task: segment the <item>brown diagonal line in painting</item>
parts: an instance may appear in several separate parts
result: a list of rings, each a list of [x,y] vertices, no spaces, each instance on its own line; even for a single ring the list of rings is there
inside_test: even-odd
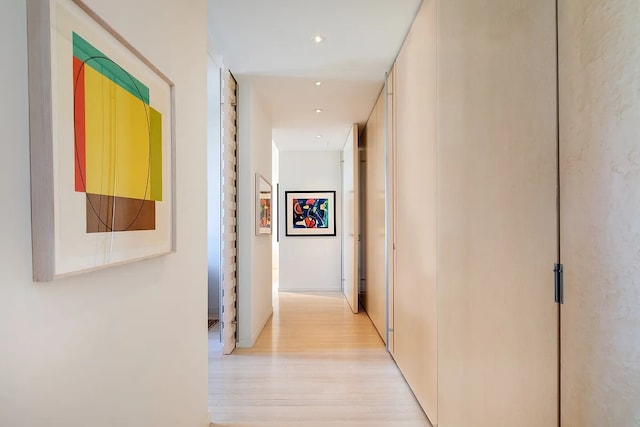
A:
[[[151,132],[149,115],[145,103],[141,100],[145,113],[147,124],[149,139],[149,154],[147,176],[143,198],[139,208],[135,216],[129,224],[125,228],[117,229],[109,225],[100,217],[99,213],[100,207],[97,211],[88,197],[87,199],[88,203],[97,218],[108,231],[128,231],[137,220],[143,208],[149,188],[149,184],[151,163]],[[77,119],[75,106],[76,100],[76,95],[81,74],[87,62],[100,59],[108,61],[112,63],[124,72],[126,76],[130,79],[135,88],[138,93],[140,99],[142,99],[142,94],[136,82],[128,72],[117,63],[105,56],[93,56],[83,61],[75,78],[74,87],[74,149],[77,163],[80,163],[77,141],[77,128],[75,125]],[[78,167],[78,171],[82,185],[86,196],[86,180],[82,173],[82,169]]]

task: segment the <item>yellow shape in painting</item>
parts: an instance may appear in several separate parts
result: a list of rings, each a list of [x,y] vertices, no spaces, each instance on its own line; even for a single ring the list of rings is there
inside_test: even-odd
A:
[[[91,67],[85,66],[86,167],[86,193],[149,200],[151,191],[149,172],[150,165],[149,143],[149,106],[126,90]]]

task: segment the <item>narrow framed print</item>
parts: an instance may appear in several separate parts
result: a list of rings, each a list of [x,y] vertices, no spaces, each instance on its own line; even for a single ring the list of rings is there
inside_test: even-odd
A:
[[[256,173],[256,235],[272,235],[272,185],[261,175]]]
[[[335,191],[286,191],[285,196],[286,236],[336,236],[336,220]]]
[[[174,85],[167,77],[80,0],[27,0],[31,168],[32,231],[34,281],[49,281],[60,277],[175,252]]]

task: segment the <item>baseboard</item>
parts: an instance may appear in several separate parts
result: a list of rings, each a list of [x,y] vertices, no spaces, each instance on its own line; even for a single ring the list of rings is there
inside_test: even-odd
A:
[[[342,293],[341,287],[333,288],[323,288],[317,289],[319,288],[288,288],[281,286],[278,289],[279,292],[298,293]]]
[[[212,419],[211,412],[207,410],[206,417],[207,418],[203,418],[202,427],[209,427],[213,425],[212,423]]]
[[[273,309],[271,309],[264,318],[259,325],[256,331],[252,331],[252,335],[250,339],[241,339],[238,341],[236,346],[239,348],[249,348],[253,347],[257,339],[260,335],[269,320],[273,314]]]

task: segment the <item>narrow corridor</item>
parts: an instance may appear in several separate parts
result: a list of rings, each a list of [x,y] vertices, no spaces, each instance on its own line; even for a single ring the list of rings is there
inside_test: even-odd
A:
[[[359,426],[420,427],[430,425],[366,314],[352,314],[342,294],[303,294],[281,293],[274,295],[274,314],[252,349],[238,349],[230,356],[222,356],[217,327],[209,332],[209,408],[214,426],[278,426]]]

